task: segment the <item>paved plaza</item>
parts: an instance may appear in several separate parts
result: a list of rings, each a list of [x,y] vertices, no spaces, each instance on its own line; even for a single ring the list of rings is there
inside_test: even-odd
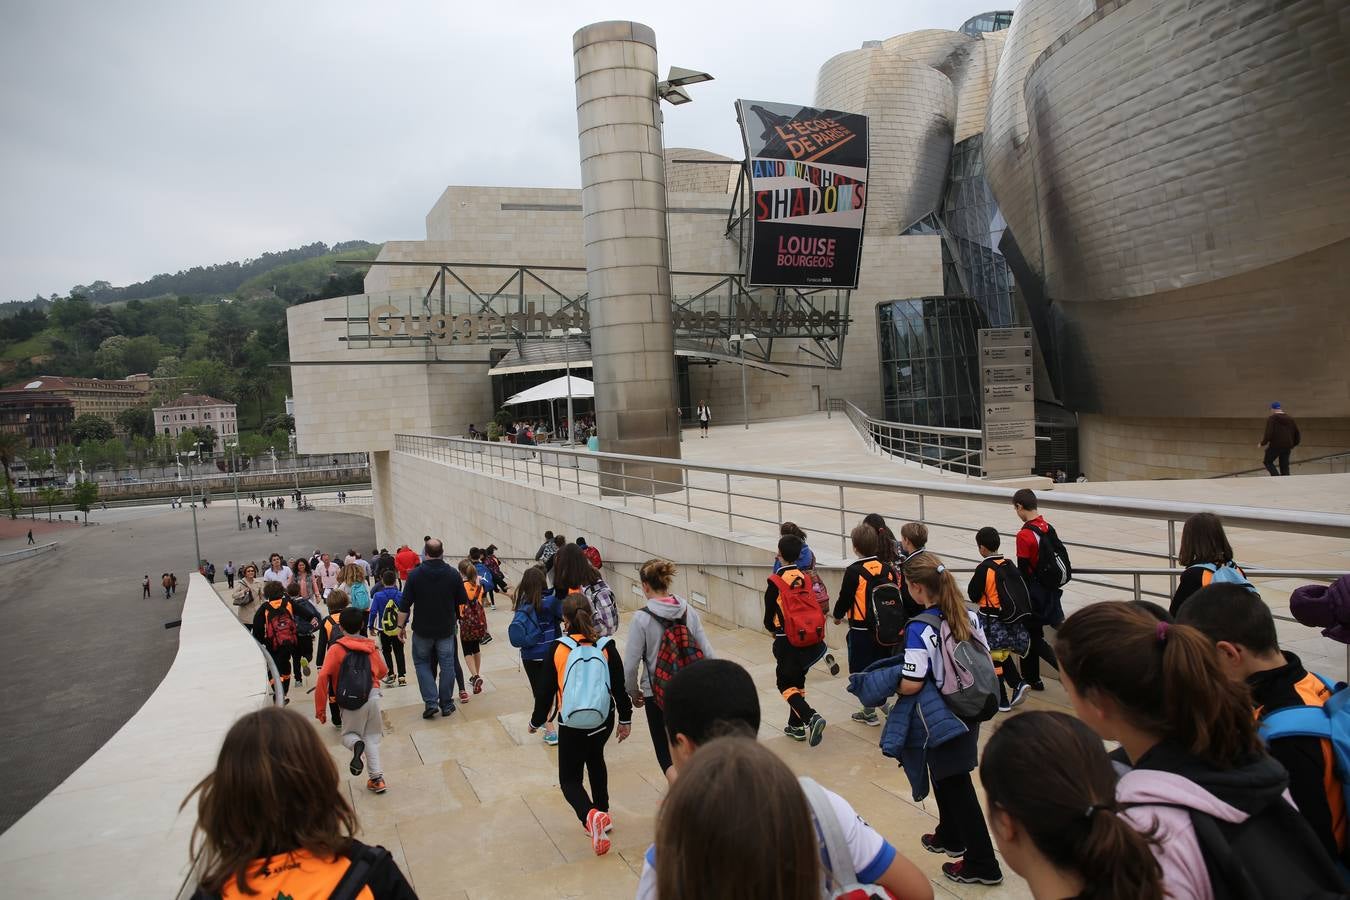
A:
[[[57,550],[1,567],[0,611],[9,631],[9,687],[26,702],[12,705],[7,727],[0,736],[0,766],[20,774],[0,796],[0,832],[4,831],[105,743],[159,686],[179,650],[179,632],[163,625],[179,617],[194,556],[191,509],[164,505],[91,511],[90,526],[45,526],[41,516],[34,530],[38,543],[59,542]],[[264,559],[273,549],[292,556],[317,547],[370,547],[374,534],[369,519],[323,512],[267,512],[283,523],[275,536],[261,529],[237,531],[234,503],[220,501],[197,511],[202,553],[217,565],[217,584],[223,587],[225,560]],[[24,549],[27,528],[6,520],[0,552]],[[166,601],[158,582],[165,571],[178,573],[179,594]],[[150,574],[152,598],[142,601],[141,579]]]

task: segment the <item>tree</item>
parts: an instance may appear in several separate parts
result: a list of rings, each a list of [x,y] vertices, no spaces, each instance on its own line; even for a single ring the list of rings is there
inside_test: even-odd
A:
[[[241,435],[239,442],[239,450],[240,454],[251,459],[258,459],[267,452],[269,442],[267,438],[255,433]]]
[[[214,453],[217,440],[217,433],[212,426],[197,426],[187,430],[193,437],[192,449],[197,449],[200,458]]]
[[[68,476],[77,466],[80,453],[75,446],[69,443],[64,443],[56,448],[54,461],[56,469],[64,476]]]
[[[158,338],[153,335],[143,335],[128,339],[124,349],[125,364],[127,373],[148,373],[154,370],[164,355],[164,348]]]
[[[17,518],[16,498],[12,489],[11,467],[23,449],[26,442],[25,438],[18,433],[7,431],[0,431],[0,467],[3,467],[4,485],[11,513],[11,518]]]
[[[88,441],[105,441],[114,436],[114,426],[105,419],[95,415],[86,413],[78,417],[71,426],[72,437],[78,447]]]
[[[186,364],[182,370],[182,376],[190,380],[195,391],[218,399],[232,399],[236,396],[235,379],[233,372],[218,360],[202,359]]]
[[[161,357],[157,366],[153,369],[152,377],[157,378],[172,378],[177,377],[181,374],[182,365],[179,357],[175,355],[171,354]]]
[[[26,451],[24,458],[29,474],[30,481],[35,475],[39,475],[51,467],[51,454],[46,448],[34,447]]]
[[[189,452],[196,448],[197,440],[197,436],[191,428],[183,430],[178,436],[175,443],[175,450],[182,452]]]
[[[261,428],[264,415],[263,402],[271,393],[271,384],[265,370],[261,369],[247,371],[240,382],[240,397],[255,399],[258,404],[258,423]]]
[[[142,435],[133,435],[130,442],[129,453],[132,464],[139,475],[152,452],[152,440]]]
[[[118,425],[131,437],[140,436],[146,438],[153,436],[155,429],[153,411],[148,405],[141,405],[132,407],[119,411],[116,417]]]
[[[84,514],[84,526],[88,524],[88,513],[94,503],[98,501],[99,489],[97,482],[89,481],[79,481],[74,487],[72,494],[72,502],[76,509]]]
[[[124,377],[128,372],[126,360],[126,348],[129,343],[129,339],[121,335],[115,335],[102,340],[94,354],[94,365],[101,377],[113,379]]]
[[[286,414],[269,415],[262,423],[259,430],[269,434],[280,432],[289,434],[295,430],[295,424],[294,417]]]
[[[64,493],[63,489],[57,486],[47,485],[39,489],[39,496],[48,509],[49,523],[52,518],[52,507],[62,502],[64,498]]]
[[[125,467],[127,459],[127,448],[119,438],[111,438],[101,444],[100,451],[102,461],[110,466],[115,474]]]

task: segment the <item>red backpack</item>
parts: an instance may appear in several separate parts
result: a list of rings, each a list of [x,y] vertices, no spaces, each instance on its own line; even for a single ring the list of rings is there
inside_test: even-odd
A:
[[[778,589],[782,623],[785,637],[793,647],[814,647],[824,640],[825,630],[825,618],[810,579],[798,570],[793,570],[796,574],[795,581],[789,582],[779,574],[771,575],[769,579]]]
[[[693,640],[684,615],[675,620],[663,621],[648,612],[649,616],[663,625],[663,633],[656,657],[656,662],[649,679],[655,703],[659,709],[663,709],[666,688],[676,672],[694,662],[704,658],[703,652]]]
[[[265,613],[265,623],[264,636],[268,647],[275,651],[296,646],[298,639],[298,629],[290,602],[284,602],[278,607],[273,607],[268,603],[269,612]]]
[[[594,546],[588,545],[583,550],[583,554],[588,561],[594,568],[598,570],[602,568],[602,558],[600,553]]]

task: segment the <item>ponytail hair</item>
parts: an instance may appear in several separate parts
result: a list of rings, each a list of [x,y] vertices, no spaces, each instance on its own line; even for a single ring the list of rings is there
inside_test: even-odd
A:
[[[1230,680],[1221,669],[1214,644],[1197,628],[1160,621],[1145,611],[1123,602],[1099,602],[1073,613],[1059,629],[1055,646],[1062,668],[1080,695],[1098,691],[1110,696],[1135,728],[1175,743],[1216,768],[1229,769],[1262,752],[1247,687]]]
[[[581,592],[572,592],[567,595],[562,604],[563,617],[568,624],[570,631],[582,634],[585,639],[592,642],[596,641],[599,636],[599,632],[593,621],[593,614],[590,602]]]
[[[863,523],[873,528],[879,536],[879,547],[876,556],[880,561],[889,565],[897,564],[896,541],[894,533],[890,530],[883,517],[875,512],[864,516]]]
[[[662,559],[650,559],[640,567],[640,577],[641,581],[656,591],[668,592],[676,574],[676,567],[673,562]]]
[[[467,583],[474,583],[477,579],[477,569],[471,558],[464,558],[457,564],[457,568],[463,580]]]
[[[907,558],[903,565],[903,573],[906,583],[922,585],[929,594],[937,598],[937,604],[955,640],[959,642],[970,640],[972,635],[965,598],[952,575],[936,555],[927,551],[922,551]]]
[[[1116,774],[1099,738],[1082,721],[1061,712],[1027,712],[1010,718],[991,737],[983,753],[979,774],[992,812],[998,809],[1016,821],[1034,845],[1056,868],[1080,874],[1085,888],[1078,896],[1087,900],[1163,900],[1162,873],[1151,847],[1155,836],[1142,834],[1119,816],[1115,796]]]

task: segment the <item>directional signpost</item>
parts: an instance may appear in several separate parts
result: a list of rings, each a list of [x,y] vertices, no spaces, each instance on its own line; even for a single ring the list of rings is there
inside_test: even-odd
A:
[[[1035,463],[1035,429],[1032,357],[1032,330],[1028,328],[980,329],[978,337],[982,400],[983,440],[983,459],[986,478],[1016,477],[1031,474]]]

